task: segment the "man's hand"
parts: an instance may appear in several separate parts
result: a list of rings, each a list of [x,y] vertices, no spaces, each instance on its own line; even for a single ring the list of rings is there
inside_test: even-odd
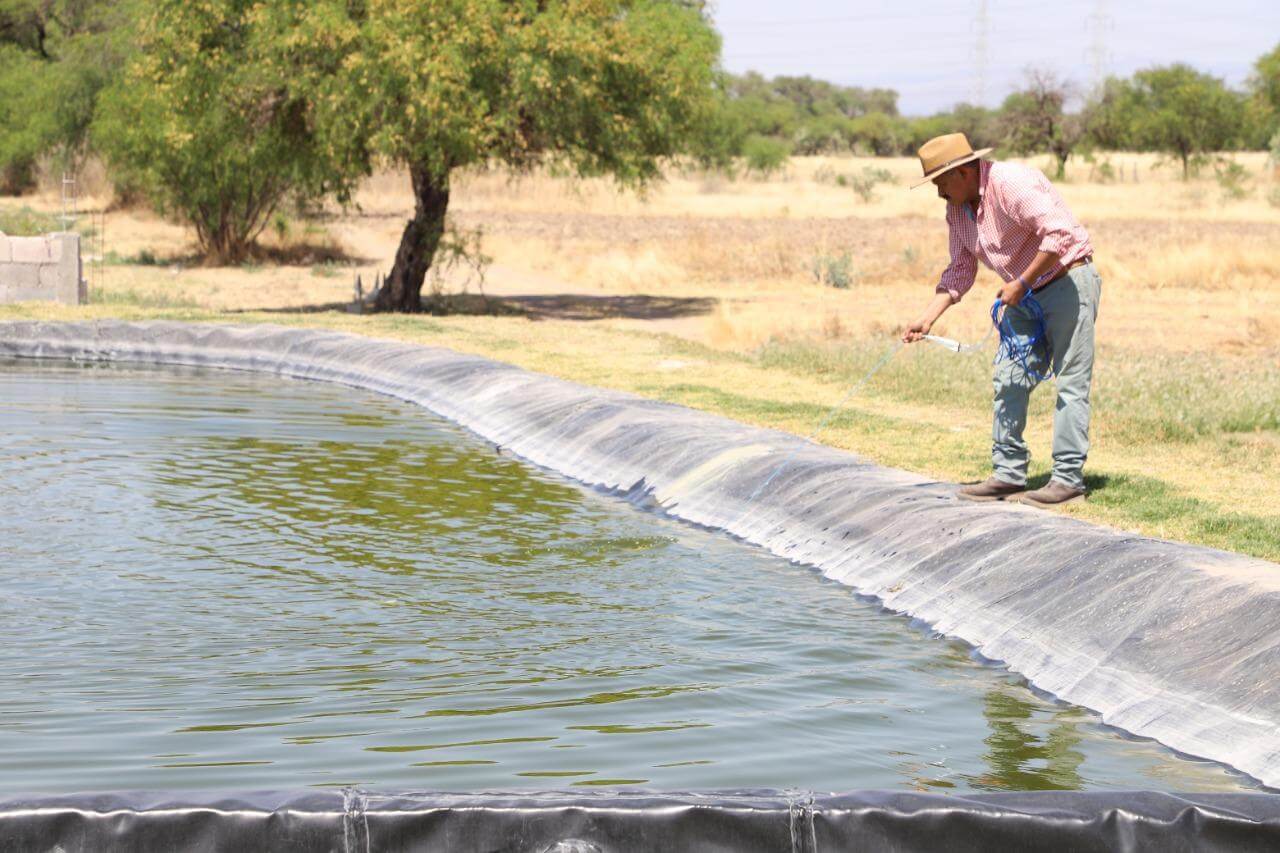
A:
[[[1003,285],[997,295],[1002,304],[1009,306],[1014,306],[1018,305],[1027,292],[1027,288],[1023,283],[1021,279],[1016,279]]]
[[[931,331],[932,323],[924,320],[917,320],[907,326],[902,336],[903,343],[913,343],[923,339]]]

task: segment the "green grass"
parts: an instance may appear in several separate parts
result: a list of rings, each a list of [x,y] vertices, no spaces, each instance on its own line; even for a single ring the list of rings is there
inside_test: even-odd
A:
[[[152,309],[195,309],[199,307],[198,303],[188,298],[178,297],[158,291],[141,291],[133,289],[117,290],[113,289],[93,294],[92,302],[97,305],[124,306]]]
[[[147,249],[143,249],[136,254],[131,256],[121,255],[113,250],[109,250],[104,257],[104,263],[113,266],[163,266],[166,262]]]
[[[20,207],[0,207],[0,231],[9,236],[36,236],[69,230],[77,232],[86,239],[94,234],[95,230],[83,222],[72,221],[70,229],[65,228],[63,219],[58,215],[36,210],[28,206],[24,205]]]
[[[1143,522],[1189,529],[1193,532],[1195,541],[1215,547],[1275,559],[1280,556],[1280,522],[1274,517],[1266,517],[1243,512],[1224,512],[1221,507],[1191,496],[1179,494],[1167,484],[1154,477],[1103,474],[1086,476],[1086,483],[1091,491],[1090,504],[1121,523]]]
[[[1247,359],[1226,356],[1157,354],[1105,348],[1099,351],[1092,400],[1100,428],[1113,440],[1143,443],[1153,441],[1186,442],[1220,434],[1261,431],[1280,432],[1280,373],[1273,358]],[[980,407],[990,405],[991,344],[989,352],[955,355],[935,347],[913,346],[895,356],[892,366],[882,370],[869,384],[869,392],[885,397],[929,405]],[[889,349],[882,343],[830,345],[793,343],[769,345],[757,355],[759,366],[826,378],[849,385],[859,380]],[[1052,394],[1041,391],[1033,395],[1030,417],[1044,417],[1052,409]]]

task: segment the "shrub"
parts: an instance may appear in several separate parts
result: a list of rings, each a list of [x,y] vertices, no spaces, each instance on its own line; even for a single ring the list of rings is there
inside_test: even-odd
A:
[[[10,236],[36,236],[63,230],[61,219],[52,214],[44,213],[25,205],[19,208],[10,208],[0,209],[0,232]]]
[[[1215,163],[1215,177],[1225,200],[1241,200],[1249,194],[1248,182],[1249,178],[1249,173],[1240,163],[1224,158]]]
[[[851,187],[864,203],[869,203],[875,200],[875,189],[879,184],[891,182],[893,178],[892,173],[882,167],[864,167],[861,173],[848,176],[841,185]]]
[[[340,199],[361,171],[349,162],[344,147],[316,132],[313,105],[293,88],[301,83],[289,71],[284,60],[302,49],[299,43],[270,37],[271,6],[258,7],[226,0],[195,4],[166,0],[156,3],[138,30],[138,51],[122,75],[100,96],[93,135],[124,184],[139,189],[161,212],[175,214],[193,225],[203,255],[212,262],[240,264],[288,194],[307,199],[336,191]]]
[[[817,283],[840,289],[848,289],[852,283],[854,276],[851,253],[847,252],[836,254],[821,254],[814,257],[811,267],[814,278]]]
[[[783,141],[760,135],[751,135],[743,142],[743,154],[747,169],[766,177],[780,170],[787,161],[791,153],[791,146]]]

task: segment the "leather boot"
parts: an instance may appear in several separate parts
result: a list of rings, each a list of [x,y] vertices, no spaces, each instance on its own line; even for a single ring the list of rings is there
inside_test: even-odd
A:
[[[1043,487],[1033,491],[1025,492],[1016,499],[1021,502],[1041,508],[1047,508],[1063,505],[1075,501],[1083,499],[1085,495],[1085,490],[1071,487],[1057,480],[1051,480]]]
[[[1025,489],[1025,485],[1015,485],[991,476],[985,482],[961,487],[956,495],[962,499],[977,501],[991,501],[1004,500],[1010,496],[1022,493]]]

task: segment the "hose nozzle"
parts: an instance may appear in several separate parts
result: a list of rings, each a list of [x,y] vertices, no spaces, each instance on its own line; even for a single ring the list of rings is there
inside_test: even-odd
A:
[[[939,336],[931,335],[925,335],[924,338],[944,348],[957,353],[961,352],[963,347],[959,341]]]

